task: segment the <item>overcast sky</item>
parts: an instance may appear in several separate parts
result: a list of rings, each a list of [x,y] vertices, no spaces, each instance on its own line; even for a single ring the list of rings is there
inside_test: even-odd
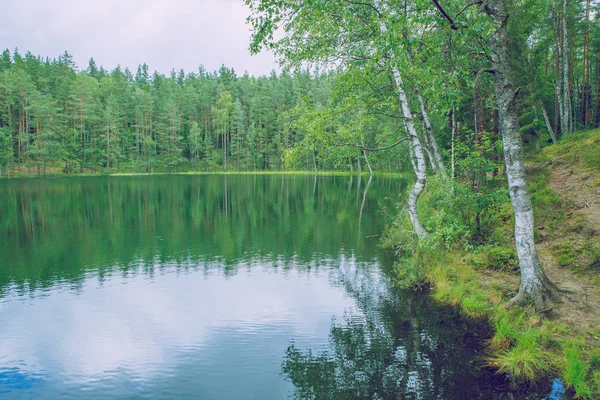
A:
[[[201,63],[209,71],[218,69],[222,64],[235,69],[239,76],[246,70],[252,75],[269,74],[277,65],[272,55],[267,53],[251,56],[248,51],[249,37],[249,27],[244,23],[249,11],[239,0],[0,0],[0,47],[13,50],[17,46],[22,54],[29,51],[37,55],[54,58],[66,50],[73,55],[77,66],[82,69],[86,68],[90,57],[110,71],[119,64],[124,68],[129,67],[134,74],[138,64],[147,63],[152,71],[157,70],[167,75],[172,68],[178,69],[182,68],[188,72],[196,71]]]

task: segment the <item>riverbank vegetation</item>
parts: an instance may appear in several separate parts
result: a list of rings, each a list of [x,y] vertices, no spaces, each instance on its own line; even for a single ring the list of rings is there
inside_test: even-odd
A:
[[[556,176],[564,172],[575,180],[582,175],[587,183],[576,188],[583,196],[588,195],[591,202],[598,201],[597,193],[600,174],[595,155],[600,153],[600,130],[570,135],[559,143],[531,152],[527,162],[528,180],[536,223],[536,243],[548,276],[561,288],[564,300],[560,306],[562,318],[553,320],[541,319],[533,308],[506,309],[505,305],[518,286],[518,258],[512,244],[514,224],[508,195],[502,189],[505,178],[489,175],[475,191],[470,179],[474,172],[458,169],[454,198],[449,202],[438,192],[440,185],[433,181],[421,204],[426,227],[431,233],[427,241],[415,241],[407,228],[411,224],[402,216],[389,228],[383,244],[396,249],[400,256],[396,266],[398,286],[430,289],[434,299],[460,308],[467,316],[490,319],[494,334],[489,343],[489,351],[483,362],[511,375],[517,381],[535,381],[545,376],[557,376],[572,387],[580,398],[597,398],[600,394],[600,292],[600,246],[597,241],[600,227],[594,219],[598,209],[577,201],[557,187]]]

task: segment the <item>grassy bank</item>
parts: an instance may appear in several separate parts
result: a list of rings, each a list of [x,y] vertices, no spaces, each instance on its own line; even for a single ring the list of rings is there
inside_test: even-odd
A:
[[[564,303],[559,306],[563,317],[556,320],[541,320],[530,307],[507,310],[504,304],[517,293],[519,282],[518,265],[513,243],[513,215],[502,175],[491,177],[474,188],[472,182],[460,182],[451,201],[442,195],[444,184],[433,181],[419,207],[431,237],[416,244],[405,232],[405,221],[399,219],[387,234],[385,244],[396,247],[401,256],[396,266],[398,285],[427,288],[435,299],[458,308],[467,316],[488,319],[494,330],[484,362],[520,382],[533,382],[547,376],[559,377],[581,398],[600,399],[600,319],[598,313],[600,294],[600,229],[594,225],[593,212],[552,187],[563,183],[564,176],[583,176],[589,185],[590,195],[594,196],[600,186],[600,158],[600,130],[574,135],[529,156],[528,177],[535,217],[537,245],[547,274],[564,290]]]

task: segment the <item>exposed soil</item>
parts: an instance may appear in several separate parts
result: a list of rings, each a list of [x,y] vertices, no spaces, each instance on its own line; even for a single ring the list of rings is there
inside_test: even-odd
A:
[[[588,277],[576,275],[566,268],[559,265],[550,250],[548,244],[542,244],[537,246],[544,268],[549,279],[557,285],[562,291],[564,302],[559,307],[563,319],[571,325],[585,328],[596,328],[600,327],[600,288],[592,283]]]
[[[600,173],[589,169],[580,172],[573,170],[571,166],[558,160],[550,165],[552,171],[549,184],[557,193],[565,195],[584,216],[587,225],[592,228],[595,232],[600,233]]]
[[[548,277],[560,288],[564,290],[564,302],[560,307],[563,319],[570,324],[586,328],[600,328],[600,288],[597,284],[598,280],[586,274],[575,274],[567,268],[559,265],[551,247],[561,244],[566,238],[558,238],[538,244],[538,250]],[[557,160],[548,166],[552,170],[549,184],[552,189],[567,200],[576,214],[580,213],[583,217],[585,226],[592,230],[593,237],[597,237],[600,243],[600,173],[587,169],[573,169],[571,165]]]

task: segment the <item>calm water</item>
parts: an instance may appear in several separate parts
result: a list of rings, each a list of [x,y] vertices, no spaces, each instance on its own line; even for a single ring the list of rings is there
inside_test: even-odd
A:
[[[503,378],[481,367],[482,329],[422,296],[392,289],[388,272],[392,258],[377,247],[394,196],[404,190],[405,182],[400,179],[290,176],[164,176],[0,181],[0,398],[82,399],[284,399],[289,397],[327,399],[484,399],[525,398],[523,393],[511,392]]]

